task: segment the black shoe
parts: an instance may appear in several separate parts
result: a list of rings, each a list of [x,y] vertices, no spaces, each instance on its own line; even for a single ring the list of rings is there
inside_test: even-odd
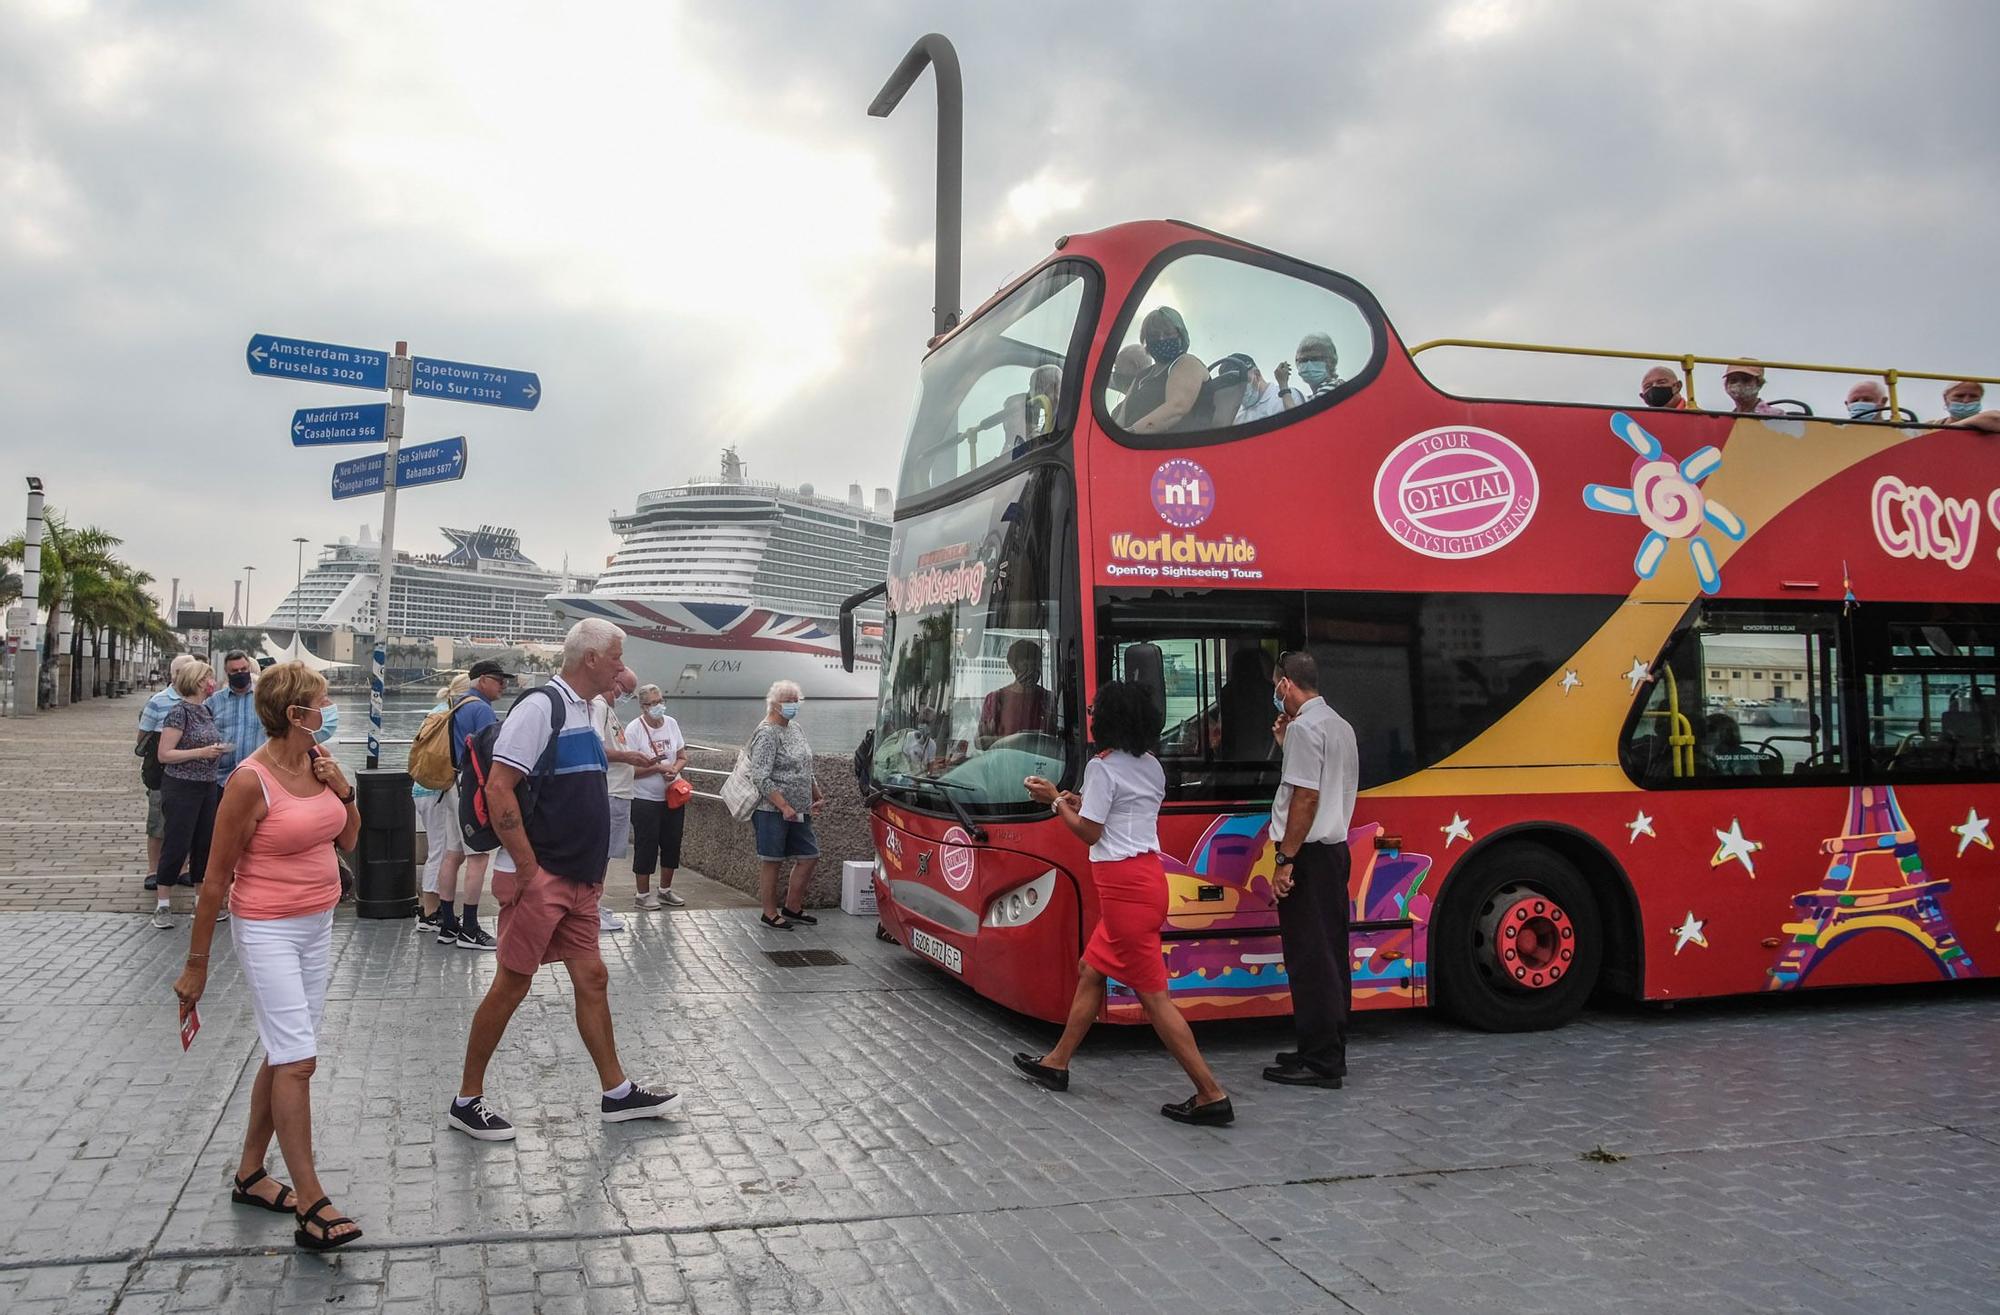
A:
[[[480,1140],[489,1141],[514,1140],[516,1133],[512,1124],[485,1105],[482,1097],[473,1099],[466,1105],[453,1100],[448,1111],[448,1125]]]
[[[760,915],[760,921],[764,926],[774,929],[792,930],[795,924],[781,913],[775,917],[767,915]]]
[[[615,1099],[607,1096],[601,1098],[601,1119],[608,1124],[639,1119],[664,1117],[678,1109],[681,1099],[678,1094],[671,1092],[652,1092],[634,1084],[626,1096]]]
[[[794,923],[802,923],[808,925],[817,925],[819,921],[816,916],[800,911],[794,911],[781,908],[781,916]]]
[[[1016,1068],[1033,1081],[1051,1091],[1067,1092],[1069,1084],[1069,1074],[1067,1070],[1054,1068],[1042,1064],[1039,1058],[1023,1052],[1013,1054],[1012,1061]]]
[[[436,925],[436,943],[442,945],[456,945],[460,934],[460,929],[455,922],[448,924],[441,921]]]
[[[1226,1096],[1209,1104],[1197,1104],[1198,1097],[1192,1096],[1185,1101],[1175,1104],[1163,1105],[1161,1112],[1165,1117],[1179,1122],[1198,1125],[1221,1126],[1231,1124],[1234,1118],[1233,1109],[1230,1099]]]
[[[427,931],[434,932],[438,929],[439,921],[439,915],[435,913],[429,914],[420,914],[416,921],[416,929],[420,934]]]
[[[1275,1066],[1281,1068],[1295,1068],[1305,1066],[1299,1051],[1280,1051],[1275,1054]],[[1343,1078],[1347,1075],[1344,1064],[1335,1075]]]
[[[1343,1077],[1337,1074],[1326,1074],[1302,1064],[1289,1065],[1276,1065],[1265,1068],[1262,1073],[1264,1080],[1283,1085],[1319,1087],[1329,1089],[1342,1089]]]
[[[462,927],[456,937],[456,945],[460,948],[490,952],[497,950],[497,942],[494,937],[477,927]]]
[[[147,875],[143,882],[143,889],[149,892],[157,890],[158,886],[157,876],[151,875]]]

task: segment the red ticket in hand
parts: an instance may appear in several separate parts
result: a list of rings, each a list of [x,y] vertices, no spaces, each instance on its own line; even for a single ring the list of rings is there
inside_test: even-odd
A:
[[[184,1052],[190,1047],[201,1026],[197,1005],[190,1005],[184,1011],[181,1020],[180,1035]]]

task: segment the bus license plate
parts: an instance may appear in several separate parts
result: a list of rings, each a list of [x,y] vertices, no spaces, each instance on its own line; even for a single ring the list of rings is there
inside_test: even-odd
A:
[[[924,931],[912,928],[910,943],[911,948],[938,963],[955,974],[962,975],[962,953],[959,949]]]

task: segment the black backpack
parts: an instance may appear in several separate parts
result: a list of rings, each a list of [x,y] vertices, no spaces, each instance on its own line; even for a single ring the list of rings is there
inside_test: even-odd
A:
[[[499,846],[485,796],[485,786],[492,773],[493,753],[501,723],[496,722],[465,738],[463,760],[458,770],[459,821],[468,852],[487,853]],[[563,698],[553,685],[542,685],[519,694],[509,709],[509,716],[521,715],[523,702],[532,695],[543,694],[550,705],[550,737],[532,773],[522,779],[515,791],[524,824],[534,812],[541,785],[554,771],[559,736],[567,720]]]
[[[141,759],[141,780],[148,791],[162,788],[164,777],[164,766],[158,756],[160,732],[154,731],[144,733],[133,753]]]

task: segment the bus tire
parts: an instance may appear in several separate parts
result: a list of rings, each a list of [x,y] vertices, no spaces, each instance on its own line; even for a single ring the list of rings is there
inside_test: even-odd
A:
[[[1450,884],[1439,919],[1432,924],[1429,952],[1444,1010],[1468,1027],[1494,1032],[1543,1030],[1561,1026],[1577,1014],[1594,990],[1604,961],[1605,937],[1602,913],[1585,877],[1565,857],[1539,844],[1515,842],[1482,855]]]

